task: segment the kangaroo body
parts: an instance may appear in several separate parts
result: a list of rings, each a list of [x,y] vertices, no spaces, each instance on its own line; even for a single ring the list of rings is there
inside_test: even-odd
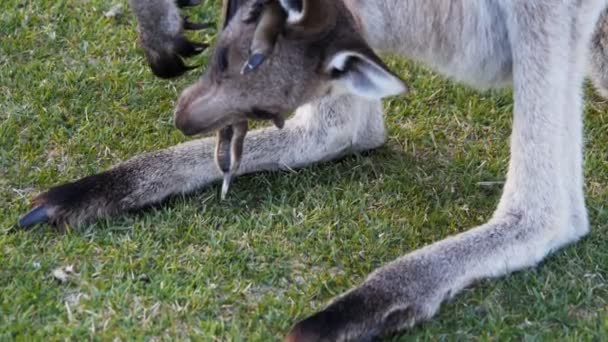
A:
[[[288,335],[290,341],[323,341],[366,340],[400,331],[433,316],[443,302],[476,280],[500,276],[538,263],[550,253],[581,238],[590,231],[583,193],[582,83],[588,69],[595,84],[605,93],[607,66],[606,49],[608,20],[605,15],[597,22],[606,3],[598,0],[495,0],[481,1],[459,0],[340,0],[340,6],[347,8],[354,24],[367,44],[375,50],[394,53],[423,62],[445,75],[479,88],[513,86],[515,103],[509,170],[501,199],[492,218],[485,224],[408,254],[375,271],[361,285],[336,299],[324,310],[298,323]],[[160,201],[170,195],[190,192],[220,180],[222,175],[213,162],[214,144],[211,139],[201,139],[133,158],[108,171],[51,189],[38,198],[37,203],[46,209],[52,222],[74,224]],[[246,140],[239,174],[285,168],[296,168],[381,146],[387,140],[381,100],[341,91],[336,93],[331,87],[324,96],[312,95],[299,107],[283,129],[266,128],[251,132]],[[298,20],[307,6],[294,6],[298,1],[280,1],[288,16],[288,23]],[[204,86],[199,84],[182,94],[183,109],[192,107],[194,94]],[[339,57],[330,64],[344,74],[352,73]],[[382,74],[377,84],[392,88],[390,75]],[[191,120],[200,113],[189,108],[185,112]],[[279,42],[275,50],[280,54],[289,45]],[[350,63],[365,68],[367,62],[357,59]],[[179,108],[175,120],[186,117]],[[347,83],[357,91],[362,84]],[[269,60],[269,70],[278,63]]]

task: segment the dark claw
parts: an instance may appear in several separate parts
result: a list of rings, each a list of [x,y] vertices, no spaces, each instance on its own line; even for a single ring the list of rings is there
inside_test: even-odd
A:
[[[163,55],[160,59],[156,60],[157,59],[148,58],[150,67],[155,75],[161,78],[167,79],[174,78],[180,76],[186,72],[197,67],[195,66],[189,66],[185,65],[182,59],[177,55],[170,56],[168,55]]]
[[[190,30],[194,31],[201,30],[209,28],[213,26],[213,24],[209,23],[195,23],[191,22],[187,19],[184,19],[183,24],[183,28],[186,30]]]
[[[191,7],[199,5],[201,2],[201,0],[176,0],[176,5],[177,3],[178,7]]]
[[[191,57],[201,53],[208,47],[208,45],[196,42],[191,41],[183,37],[179,37],[176,41],[176,49],[179,54],[184,57]]]
[[[39,206],[34,209],[24,216],[19,220],[19,226],[24,229],[33,226],[37,224],[48,222],[50,218],[47,211],[47,208],[43,206]]]
[[[274,125],[279,129],[283,129],[285,125],[285,120],[279,116],[276,116],[276,117],[272,119]]]
[[[153,48],[148,48],[144,50],[150,67],[155,75],[161,78],[168,79],[180,76],[190,70],[197,68],[197,66],[187,66],[182,58],[190,57],[199,54],[205,50],[208,46],[200,43],[190,41],[183,36],[180,35],[175,38],[173,49],[172,51],[156,50]]]
[[[242,74],[246,74],[253,71],[263,64],[263,62],[267,59],[266,55],[260,53],[256,53],[249,58],[242,71]]]

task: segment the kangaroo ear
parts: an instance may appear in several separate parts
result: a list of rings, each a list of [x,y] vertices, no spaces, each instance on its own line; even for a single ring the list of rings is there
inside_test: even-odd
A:
[[[282,8],[286,11],[288,16],[287,19],[288,23],[292,24],[301,22],[304,18],[307,10],[307,0],[280,0],[280,4]]]
[[[407,92],[407,88],[401,79],[390,71],[377,57],[370,58],[358,52],[350,51],[342,51],[333,56],[327,65],[326,69],[336,85],[346,91],[362,97],[373,99],[379,99],[400,94]]]

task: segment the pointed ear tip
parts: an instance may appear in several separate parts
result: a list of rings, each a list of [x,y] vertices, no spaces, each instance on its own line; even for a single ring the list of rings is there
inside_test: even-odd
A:
[[[409,94],[409,89],[406,84],[402,81],[400,79],[400,83],[401,89],[397,94],[403,96]]]
[[[399,96],[404,96],[408,94],[409,93],[409,89],[403,80],[402,80],[398,77],[395,76],[395,81],[391,88],[393,88],[388,91],[388,96],[386,97]]]

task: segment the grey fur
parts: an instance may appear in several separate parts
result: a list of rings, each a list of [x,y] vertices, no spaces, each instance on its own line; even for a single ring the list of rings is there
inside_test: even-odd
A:
[[[589,76],[599,93],[604,97],[608,97],[608,63],[605,61],[608,61],[608,9],[605,9],[602,13],[601,18],[593,35],[589,63]]]
[[[339,30],[355,28],[352,39],[358,43],[356,28],[374,49],[396,53],[421,61],[451,77],[482,88],[513,85],[515,102],[510,164],[502,197],[493,216],[488,223],[407,254],[372,273],[361,285],[336,299],[324,310],[297,324],[288,335],[288,341],[327,341],[368,340],[408,328],[433,316],[445,299],[454,296],[466,286],[480,279],[500,276],[535,265],[551,253],[587,234],[589,226],[583,193],[582,83],[588,64],[594,71],[592,76],[600,86],[607,61],[603,52],[607,12],[602,16],[599,29],[594,25],[606,3],[599,0],[496,0],[480,1],[458,0],[328,0],[325,5],[346,6],[353,15],[337,16]],[[322,57],[293,45],[286,35],[270,60],[257,71],[258,78],[240,78],[254,94],[242,96],[244,107],[270,104],[264,95],[282,91],[286,85],[294,85],[296,92],[284,97],[279,106],[282,112],[299,107],[283,130],[268,128],[252,132],[247,138],[240,174],[280,168],[295,168],[380,146],[386,140],[381,101],[333,91],[336,80],[305,64],[312,59],[317,66],[345,52],[338,41],[324,41]],[[57,187],[42,195],[39,203],[49,209],[47,214],[75,223],[159,201],[171,194],[188,192],[222,179],[213,162],[213,140],[202,139],[138,157],[112,169],[116,176],[129,181],[120,185],[112,183],[106,193],[96,194],[77,182]],[[186,122],[208,115],[211,109],[220,111],[216,119],[228,125],[232,108],[222,100],[210,104],[204,93],[211,91],[206,81],[201,81],[184,92],[175,116]],[[222,36],[219,43],[232,47],[231,62],[245,61],[253,28],[239,21]],[[55,192],[79,194],[79,204],[69,207],[51,195]],[[341,55],[357,58],[368,66],[379,65],[365,47],[355,46],[362,55]],[[213,91],[220,99],[241,86],[228,82]],[[111,178],[103,174],[95,175],[97,184]],[[203,121],[194,131],[214,128]],[[293,22],[299,17],[297,11],[287,11]],[[594,49],[589,60],[589,45]],[[287,66],[288,61],[302,62]],[[384,74],[384,82],[391,76]]]

